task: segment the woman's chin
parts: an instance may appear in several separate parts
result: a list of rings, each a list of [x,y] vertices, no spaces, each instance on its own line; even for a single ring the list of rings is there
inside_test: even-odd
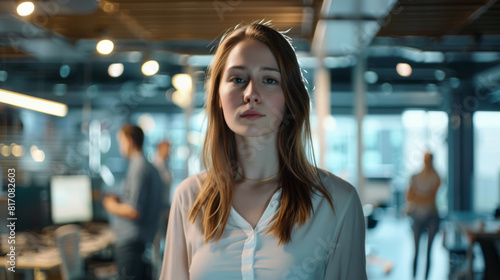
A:
[[[257,129],[259,128],[248,128],[246,129],[240,129],[236,131],[232,131],[236,134],[241,137],[249,137],[247,138],[256,137],[268,137],[272,135],[274,131],[268,128],[267,129],[265,128]]]

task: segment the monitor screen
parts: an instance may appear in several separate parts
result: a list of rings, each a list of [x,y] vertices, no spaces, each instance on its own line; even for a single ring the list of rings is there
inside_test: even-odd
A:
[[[85,175],[74,175],[72,176],[54,176],[51,178],[50,191],[51,212],[52,222],[55,224],[60,224],[78,222],[86,222],[91,221],[93,216],[92,205],[92,194],[91,181],[89,177]]]

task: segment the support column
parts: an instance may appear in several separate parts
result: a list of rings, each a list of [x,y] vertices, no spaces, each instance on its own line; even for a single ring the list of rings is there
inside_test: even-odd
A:
[[[314,101],[316,110],[317,122],[317,127],[319,151],[318,155],[319,157],[318,167],[325,168],[324,158],[326,149],[327,149],[325,137],[325,130],[324,126],[325,120],[330,114],[330,109],[331,105],[330,100],[330,75],[329,71],[325,66],[323,57],[320,56],[318,59],[320,63],[319,67],[315,71],[314,82],[315,88]]]
[[[471,81],[463,81],[459,88],[450,91],[449,100],[450,110],[448,135],[449,155],[449,170],[448,175],[449,179],[448,186],[449,209],[453,211],[466,211],[473,210],[473,149],[473,130],[472,117],[475,108],[471,107],[468,102],[470,98],[474,93],[474,88]]]
[[[363,121],[365,116],[367,112],[366,97],[366,84],[364,78],[364,73],[366,70],[366,55],[364,51],[361,51],[357,56],[357,62],[353,69],[352,78],[353,86],[355,97],[354,111],[356,117],[357,125],[357,180],[356,184],[362,203],[364,199],[365,178],[363,171],[363,165],[362,163],[364,151],[363,146]]]

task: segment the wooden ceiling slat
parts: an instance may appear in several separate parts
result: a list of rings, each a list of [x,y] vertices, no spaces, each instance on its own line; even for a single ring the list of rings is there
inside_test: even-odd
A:
[[[441,36],[457,34],[464,30],[468,30],[468,26],[473,25],[473,22],[483,19],[483,12],[486,16],[489,11],[483,11],[497,8],[498,2],[491,7],[490,6],[493,2],[486,0],[475,1],[471,0],[424,0],[420,1],[406,0],[400,0],[394,11],[390,16],[390,22],[379,30],[377,36],[381,37],[402,36]],[[499,15],[496,19],[492,17],[488,19],[500,25]]]
[[[191,1],[137,0],[101,0],[99,8],[92,13],[68,15],[60,14],[48,17],[48,23],[44,28],[49,29],[69,39],[96,39],[101,37],[105,34],[116,39],[143,40],[167,40],[176,39],[187,34],[196,34],[202,38],[212,38],[214,34],[219,34],[228,28],[242,22],[250,22],[260,19],[271,19],[274,25],[286,25],[286,29],[291,28],[296,30],[292,34],[300,36],[300,31],[305,7],[313,7],[314,11],[313,29],[319,16],[322,1],[313,1],[311,5],[304,5],[304,0],[277,0],[271,1],[259,0],[243,1],[231,0],[233,2],[208,0]],[[161,30],[166,26],[174,28],[174,32],[153,34],[148,30]],[[217,5],[229,5],[231,9],[221,14],[217,9]],[[107,13],[103,11],[108,2],[115,6],[112,12]]]
[[[497,1],[486,11],[478,18],[463,28],[459,34],[464,35],[475,35],[479,34],[498,35],[500,34],[499,30],[500,28],[500,2]]]
[[[421,0],[417,1],[413,0],[399,0],[399,4],[402,6],[441,6],[439,5],[446,6],[450,6],[471,5],[483,5],[487,4],[490,0]]]

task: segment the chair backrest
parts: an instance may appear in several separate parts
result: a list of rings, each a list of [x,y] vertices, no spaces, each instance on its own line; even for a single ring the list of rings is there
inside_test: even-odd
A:
[[[475,241],[479,243],[483,253],[485,266],[484,280],[496,280],[500,279],[500,255],[499,251],[500,245],[500,234],[479,234],[475,236]]]
[[[55,231],[56,238],[62,261],[62,275],[64,280],[71,280],[79,278],[84,275],[84,265],[83,260],[79,253],[79,249],[81,228],[76,225],[66,225],[59,228]]]

